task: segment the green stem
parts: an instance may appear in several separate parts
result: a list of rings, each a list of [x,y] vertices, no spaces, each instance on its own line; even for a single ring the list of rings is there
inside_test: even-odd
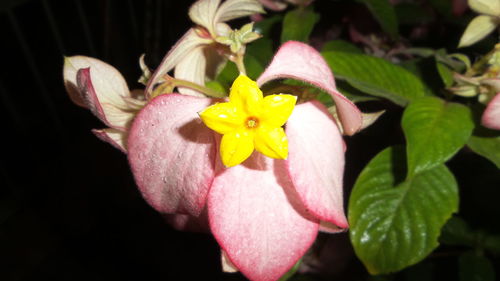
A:
[[[224,93],[219,92],[192,82],[167,76],[165,78],[166,82],[162,85],[161,85],[152,93],[152,97],[155,97],[166,92],[171,92],[176,87],[183,87],[191,89],[200,92],[209,97],[218,98],[222,98],[228,96]]]
[[[195,90],[204,94],[207,96],[216,98],[220,98],[228,96],[224,93],[221,93],[201,85],[191,82],[185,80],[177,79],[173,78],[175,79],[172,79],[172,83],[176,86],[178,86],[185,87],[190,89]]]
[[[246,71],[244,63],[244,55],[242,53],[238,53],[233,61],[236,65],[240,73],[241,74],[246,75]]]
[[[465,73],[465,76],[475,76],[478,74],[483,72],[482,70],[486,64],[487,64],[492,55],[500,49],[500,44],[497,44],[494,49],[489,52],[480,59],[475,63],[472,66],[470,70]]]

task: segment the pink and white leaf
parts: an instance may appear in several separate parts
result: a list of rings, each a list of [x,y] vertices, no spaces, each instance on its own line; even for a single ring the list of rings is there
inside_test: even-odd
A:
[[[170,71],[180,62],[194,50],[198,47],[204,44],[210,43],[211,40],[202,38],[197,35],[194,29],[189,29],[183,36],[170,50],[163,59],[162,61],[149,80],[145,90],[145,94],[148,98],[153,90],[156,84],[161,81],[163,75],[167,74]]]
[[[64,84],[67,92],[71,100],[76,104],[83,107],[86,107],[85,101],[79,90],[77,86],[76,78],[78,70],[82,68],[87,68],[91,65],[84,60],[77,56],[78,57],[65,57],[64,60],[63,74]]]
[[[127,153],[126,144],[126,140],[127,136],[126,132],[111,128],[107,128],[103,129],[93,129],[92,131],[97,137],[103,141],[110,143],[110,144],[124,153]]]
[[[214,166],[216,149],[214,133],[202,123],[197,113],[210,105],[212,99],[194,97],[175,94],[161,95],[149,102],[147,106],[141,110],[135,119],[130,129],[128,141],[128,155],[131,168],[138,186],[147,202],[161,213],[178,213],[199,216],[205,205],[206,197],[214,176]]]
[[[104,62],[94,58],[83,56],[73,56],[71,57],[66,57],[63,70],[64,81],[66,88],[72,99],[76,104],[83,106],[87,106],[86,100],[89,100],[77,89],[77,73],[80,69],[87,68],[91,68],[91,78],[98,93],[98,98],[101,103],[109,103],[120,108],[127,108],[122,98],[130,96],[130,92],[126,83],[126,82],[120,72],[112,66]]]
[[[343,95],[337,91],[333,75],[328,65],[320,54],[316,50],[304,43],[293,41],[289,41],[280,48],[273,59],[271,63],[257,81],[260,86],[274,79],[289,78],[306,82],[324,90],[331,95],[336,104],[337,111],[343,127],[343,132],[348,135],[353,135],[362,128],[362,117],[361,113],[357,107]]]
[[[342,228],[332,223],[326,221],[322,221],[320,222],[319,231],[326,233],[333,234],[344,232],[347,231],[347,228]]]
[[[487,106],[485,111],[483,114],[481,121],[482,125],[489,128],[493,129],[500,130],[500,93],[497,93],[495,97],[491,100]]]
[[[215,19],[218,8],[221,0],[200,0],[192,4],[189,10],[188,14],[190,18],[193,22],[206,28],[207,30],[212,31],[215,23]]]
[[[218,160],[218,173],[214,181],[208,197],[208,208],[210,227],[219,244],[230,260],[248,279],[258,281],[277,280],[293,266],[304,254],[314,241],[318,230],[318,221],[308,215],[306,208],[302,205],[295,191],[287,173],[284,161],[267,158],[259,153],[254,152],[252,156],[241,165],[225,169]]]
[[[287,166],[291,179],[300,198],[304,204],[318,220],[331,223],[341,228],[347,228],[348,224],[344,213],[343,202],[343,186],[344,156],[343,139],[337,126],[326,108],[318,101],[304,103],[296,106],[286,125],[286,132],[289,144],[289,150]]]
[[[188,81],[200,85],[205,85],[206,67],[207,60],[204,53],[204,49],[201,45],[191,51],[191,53],[187,56],[186,56],[181,60],[179,62],[175,68],[174,75],[176,79],[180,79]],[[191,89],[179,87],[178,91],[183,94],[193,96],[204,97],[203,94]]]
[[[129,97],[130,93],[127,88],[122,90],[117,80],[121,80],[112,76],[110,77],[103,73],[102,69],[93,67],[91,68],[85,68],[78,70],[76,77],[77,88],[87,108],[102,121],[107,125],[118,130],[125,131],[133,117],[135,116],[135,112],[129,110],[124,98]]]
[[[227,255],[222,249],[221,252],[221,264],[223,272],[229,273],[233,273],[238,272],[238,270],[234,264],[232,264],[232,263],[227,256]]]
[[[220,6],[215,16],[215,23],[224,22],[238,18],[252,15],[257,14],[265,13],[261,4],[256,0],[225,0]]]

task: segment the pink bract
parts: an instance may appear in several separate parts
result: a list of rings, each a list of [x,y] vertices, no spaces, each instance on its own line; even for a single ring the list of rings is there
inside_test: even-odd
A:
[[[106,63],[91,57],[79,56],[66,57],[63,72],[65,86],[73,102],[79,105],[87,108],[110,128],[98,129],[93,130],[94,134],[98,137],[124,152],[127,150],[125,145],[127,132],[129,126],[137,111],[145,105],[142,91],[138,90],[130,91],[125,80],[118,70]]]
[[[296,106],[286,126],[289,143],[289,158],[285,160],[270,159],[257,152],[240,165],[226,169],[221,163],[218,150],[220,136],[203,125],[197,113],[216,100],[176,94],[167,94],[155,98],[138,114],[129,132],[128,145],[128,158],[137,183],[146,200],[158,211],[170,214],[169,219],[178,228],[182,228],[201,215],[205,207],[208,211],[208,218],[210,229],[230,262],[247,277],[252,280],[277,280],[291,268],[304,254],[314,241],[319,229],[335,232],[348,226],[343,207],[342,182],[344,163],[344,146],[340,131],[326,108],[319,102],[306,102]],[[333,76],[326,63],[316,50],[300,42],[288,42],[282,46],[269,66],[258,80],[259,85],[278,78],[292,78],[312,84],[329,92],[335,100],[345,131],[352,135],[361,128],[362,118],[358,109],[336,90]]]
[[[500,130],[500,93],[497,93],[495,97],[490,101],[482,117],[481,122],[484,126],[493,129]]]

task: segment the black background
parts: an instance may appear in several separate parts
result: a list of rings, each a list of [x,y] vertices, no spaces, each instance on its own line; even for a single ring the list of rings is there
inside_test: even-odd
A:
[[[145,52],[148,65],[156,67],[163,56],[191,25],[186,13],[192,1],[146,0],[0,0],[0,49],[1,53],[0,82],[1,153],[0,160],[0,280],[245,280],[240,274],[223,274],[220,268],[219,246],[210,235],[175,231],[143,200],[136,187],[124,154],[96,138],[89,130],[105,126],[87,110],[72,104],[65,91],[62,78],[63,56],[84,55],[98,58],[116,67],[123,74],[131,89],[141,87],[136,81],[140,75],[138,57]],[[461,185],[461,214],[476,227],[484,227],[496,231],[500,226],[490,222],[500,214],[497,205],[499,190],[494,188],[499,173],[491,163],[465,150],[449,163]],[[404,142],[399,123],[402,109],[385,102],[372,109],[387,109],[387,113],[373,126],[357,135],[346,139],[348,148],[345,184],[347,197],[358,173],[373,156],[387,146]],[[360,280],[367,273],[353,255],[345,233],[321,240],[335,239],[343,245],[343,280]],[[431,28],[426,45],[455,46],[459,34]],[[322,23],[342,20],[338,11],[329,6],[333,1],[317,1],[316,10],[322,13]],[[456,274],[456,258],[438,260],[442,275]],[[364,105],[363,110],[370,109],[370,105]]]

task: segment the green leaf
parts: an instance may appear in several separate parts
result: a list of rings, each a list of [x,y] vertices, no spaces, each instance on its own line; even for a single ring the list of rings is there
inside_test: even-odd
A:
[[[486,250],[496,254],[500,254],[500,236],[498,235],[491,234],[483,230],[472,230],[464,220],[455,216],[450,219],[444,226],[439,240],[441,243],[451,245],[466,246],[474,248],[479,251]]]
[[[419,25],[428,23],[433,20],[433,16],[429,13],[428,9],[424,9],[421,5],[413,3],[400,3],[395,6],[395,11],[397,16],[398,22],[402,25],[406,24],[409,25]]]
[[[402,126],[407,142],[408,168],[408,173],[410,176],[414,174],[441,164],[451,158],[459,149],[463,147],[471,135],[474,125],[471,112],[468,108],[460,104],[447,102],[435,97],[424,97],[414,101],[406,108],[402,118]]]
[[[274,15],[270,17],[268,17],[254,24],[254,31],[260,34],[265,38],[267,37],[271,37],[271,31],[274,25],[283,19],[282,15]]]
[[[354,53],[363,54],[363,51],[359,48],[353,44],[347,41],[343,40],[333,40],[324,44],[322,48],[322,52],[333,51],[343,52]]]
[[[469,148],[470,148],[476,153],[490,160],[500,169],[500,136],[493,137],[473,136],[469,140],[467,144]]]
[[[448,0],[430,0],[429,2],[431,6],[438,11],[438,12],[446,17],[448,17],[452,15],[452,10],[453,12],[452,5],[452,1]]]
[[[232,84],[232,83],[237,77],[239,73],[239,72],[236,66],[233,62],[229,61],[228,61],[222,70],[218,75],[215,80],[220,83],[225,90],[225,92],[229,92],[229,89]]]
[[[205,84],[206,87],[220,93],[224,93],[227,94],[226,90],[222,84],[220,82],[216,81],[207,81]]]
[[[291,40],[301,41],[304,42],[308,42],[309,38],[314,26],[318,21],[320,17],[319,14],[315,13],[311,8],[298,8],[298,9],[290,11],[286,14],[283,23],[281,37],[281,43]]]
[[[379,23],[384,31],[388,33],[391,37],[396,38],[398,37],[398,22],[394,8],[388,0],[361,0],[361,2],[365,3],[368,8],[372,13]]]
[[[442,226],[458,208],[458,193],[456,180],[449,170],[444,165],[440,165],[416,175],[407,181],[403,181],[405,173],[404,149],[400,147],[391,147],[378,154],[364,169],[357,180],[349,200],[349,208],[350,238],[357,255],[371,274],[383,274],[398,271],[423,259],[438,245],[438,237]]]
[[[344,81],[337,81],[336,86],[337,86],[337,90],[340,92],[350,100],[355,103],[367,101],[377,100],[378,98],[371,96],[367,95],[353,87]]]
[[[336,86],[337,86],[337,90],[341,93],[347,98],[354,103],[356,103],[368,101],[377,100],[377,98],[372,96],[367,95],[354,88],[345,82],[343,81],[337,81]],[[335,105],[331,95],[323,91],[319,90],[316,99],[323,103],[325,106],[329,107]]]
[[[436,61],[436,65],[438,72],[445,87],[451,87],[451,86],[454,82],[453,78],[453,74],[452,70],[448,68],[445,64],[438,61]]]
[[[489,251],[497,255],[500,255],[500,236],[498,235],[487,235],[484,239],[483,244],[484,248]]]
[[[367,55],[339,52],[326,51],[321,53],[331,68],[336,78],[342,79],[346,81],[356,89],[374,96],[386,98],[399,105],[403,106],[414,99],[423,96],[425,91],[425,86],[416,76],[402,67],[391,63],[386,60]]]
[[[417,77],[422,83],[424,87],[424,95],[429,96],[434,96],[438,93],[443,90],[443,84],[439,74],[436,67],[436,63],[434,57],[426,57],[422,58],[416,58],[402,62],[399,65],[409,71]]]
[[[274,54],[273,45],[273,41],[267,38],[261,38],[247,46],[246,51],[246,56],[251,56],[257,60],[257,61],[261,66],[263,68],[269,64]],[[259,76],[262,73],[258,73]]]
[[[459,259],[459,275],[460,281],[495,281],[495,271],[492,264],[489,259],[483,256],[478,255],[473,252],[468,252],[461,255]]]
[[[470,229],[470,228],[464,220],[458,217],[454,216],[449,220],[447,222],[443,228],[439,239],[441,243],[451,245],[469,246],[474,247],[476,243],[476,233]]]

